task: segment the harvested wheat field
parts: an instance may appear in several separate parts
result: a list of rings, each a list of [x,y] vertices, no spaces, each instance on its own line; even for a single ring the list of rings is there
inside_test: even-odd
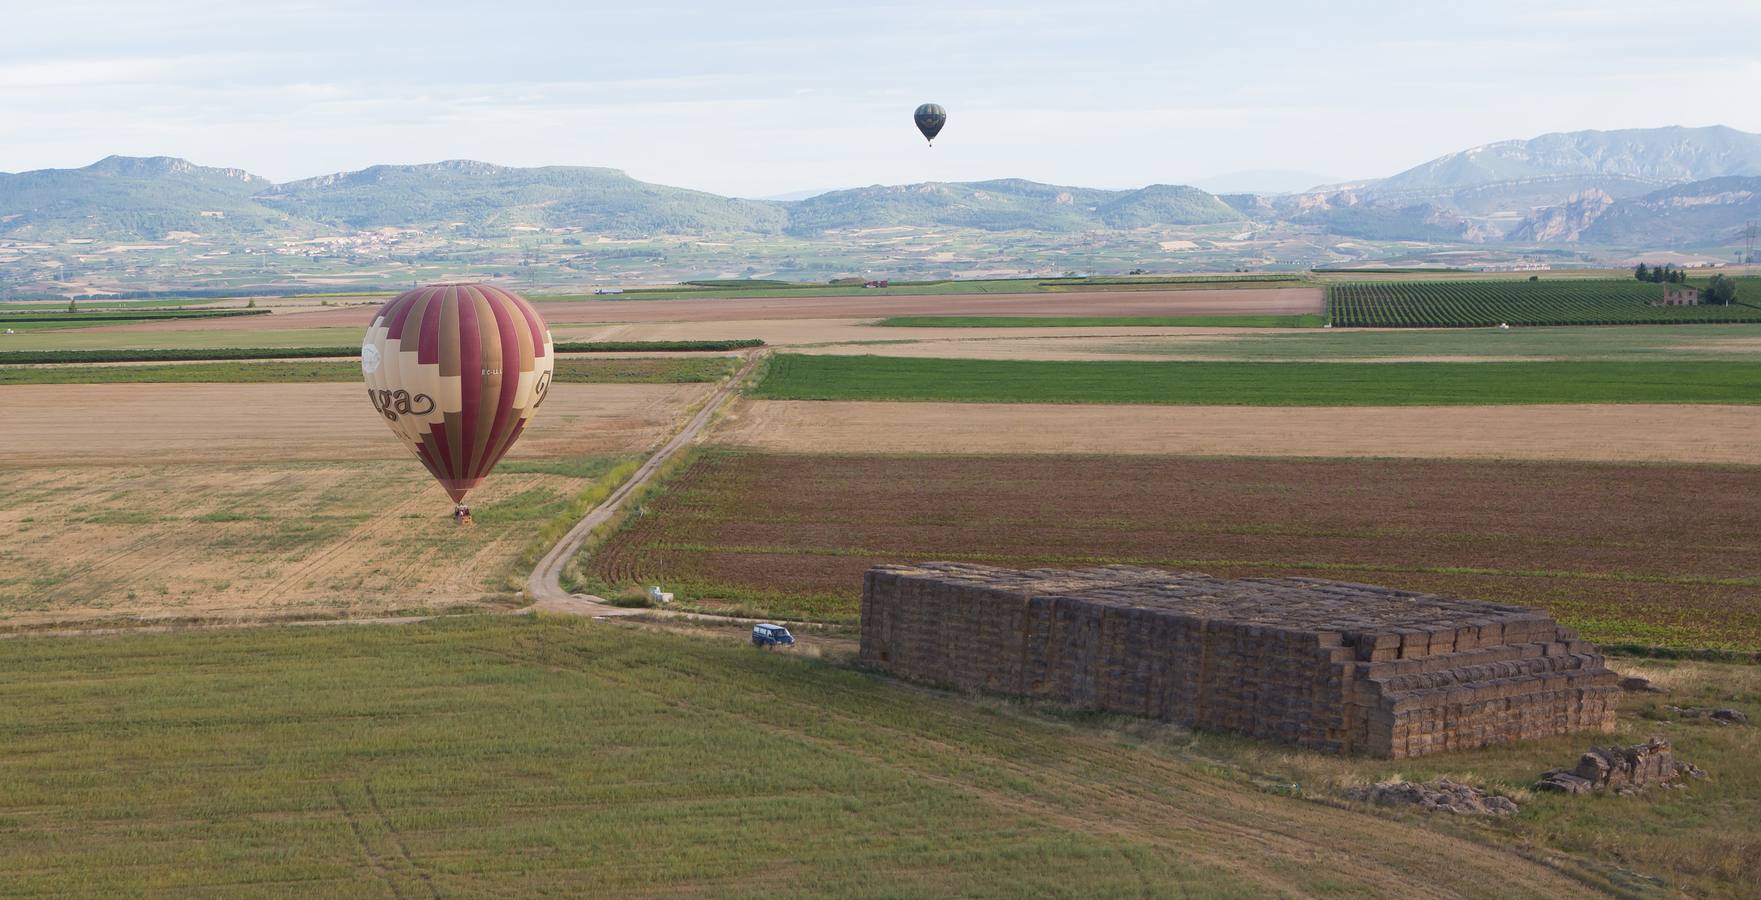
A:
[[[239,384],[116,384],[9,385],[0,391],[0,420],[7,424],[0,436],[0,462],[12,466],[81,463],[211,462],[244,463],[277,460],[412,459],[363,397],[364,388],[347,383]],[[509,454],[510,460],[592,453],[622,453],[649,447],[671,428],[687,408],[706,396],[713,384],[650,385],[646,384],[584,385],[557,384],[542,411]]]
[[[471,498],[478,524],[463,529],[450,522],[451,502],[413,458],[406,461],[46,466],[15,471],[0,508],[0,527],[9,537],[0,549],[0,629],[148,620],[365,617],[508,601],[522,574],[514,564],[533,551],[533,529],[566,509],[592,478],[536,471],[510,461]],[[583,476],[603,473],[619,460],[609,457],[575,467]]]
[[[558,385],[532,427],[470,500],[476,511],[475,527],[457,528],[450,520],[451,502],[350,384],[108,384],[104,385],[13,385],[0,392],[0,457],[8,466],[9,487],[0,503],[0,629],[124,620],[358,617],[510,601],[554,520],[573,521],[582,493],[628,473],[627,461],[657,442],[711,385]]]
[[[1140,316],[1313,314],[1324,310],[1324,294],[1319,288],[1273,289],[1144,290],[1001,294],[905,295],[882,292],[853,296],[788,296],[753,298],[659,300],[577,300],[539,303],[544,320],[552,326],[583,323],[732,322],[751,320],[844,318],[864,319],[906,315],[1021,315]],[[364,328],[372,316],[373,306],[355,306],[232,318],[171,320],[94,327],[93,331],[143,332],[188,330],[236,331],[352,325]]]
[[[659,582],[695,605],[770,615],[849,619],[855,615],[863,571],[873,564],[946,559],[1026,566],[1125,563],[1200,571],[1219,576],[1297,574],[1540,606],[1595,640],[1761,649],[1761,541],[1761,469],[1741,467],[1373,460],[1199,459],[1165,457],[833,455],[706,451],[646,505],[646,512],[585,560],[584,569],[602,590]]]
[[[1085,453],[1328,457],[1332,456],[1669,462],[1761,465],[1761,418],[1752,407],[1716,405],[1552,405],[1421,407],[1293,407],[936,403],[872,401],[758,401],[746,401],[721,422],[714,441],[731,446],[776,451],[926,453]]]

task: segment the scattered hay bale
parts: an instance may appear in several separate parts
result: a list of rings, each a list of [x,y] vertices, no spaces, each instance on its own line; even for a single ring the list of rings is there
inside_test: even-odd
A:
[[[1670,710],[1683,718],[1706,718],[1720,725],[1744,725],[1748,723],[1748,718],[1746,714],[1733,708],[1722,708],[1712,709],[1688,707],[1671,706]]]
[[[1515,814],[1520,807],[1508,798],[1489,794],[1484,789],[1443,778],[1425,784],[1403,781],[1390,781],[1349,789],[1344,793],[1348,798],[1386,806],[1416,806],[1430,812],[1445,812],[1458,815],[1497,816]]]
[[[1650,680],[1641,676],[1626,676],[1619,679],[1618,685],[1623,691],[1643,693],[1664,693],[1664,689],[1654,686]]]
[[[1610,790],[1621,795],[1634,793],[1652,786],[1677,787],[1684,777],[1704,778],[1706,774],[1695,765],[1675,759],[1669,742],[1660,738],[1653,738],[1645,743],[1624,747],[1595,747],[1583,755],[1574,769],[1555,769],[1545,773],[1535,785],[1536,789],[1569,794],[1585,794]]]

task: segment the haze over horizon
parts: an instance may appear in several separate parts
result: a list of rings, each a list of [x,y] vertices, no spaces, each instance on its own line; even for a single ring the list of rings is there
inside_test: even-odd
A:
[[[642,180],[749,198],[863,184],[1015,178],[1107,188],[1204,181],[1253,169],[1331,173],[1351,179],[1386,175],[1464,147],[1558,131],[1717,124],[1761,132],[1761,108],[1729,104],[1734,85],[1761,83],[1761,66],[1740,37],[1761,33],[1761,4],[1694,0],[1659,18],[1646,5],[1496,2],[1448,12],[1379,2],[1319,10],[1288,2],[1251,8],[1219,3],[972,4],[761,3],[732,12],[715,5],[664,0],[636,9],[542,2],[505,4],[486,15],[477,4],[393,2],[366,12],[332,0],[247,7],[189,0],[151,5],[79,1],[8,12],[14,26],[0,42],[0,115],[11,124],[0,171],[79,167],[111,154],[176,156],[284,181],[375,165],[466,158],[512,166],[593,165],[622,169]],[[932,150],[910,127],[909,110],[928,99],[950,108],[950,126]]]

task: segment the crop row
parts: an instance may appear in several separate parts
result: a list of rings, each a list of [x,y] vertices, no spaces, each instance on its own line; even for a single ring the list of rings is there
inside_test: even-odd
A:
[[[1564,281],[1357,282],[1330,285],[1327,290],[1328,313],[1334,327],[1490,327],[1502,324],[1527,325],[1677,324],[1700,322],[1761,322],[1761,307],[1738,304],[1661,307],[1664,285],[1612,279]]]
[[[1761,648],[1761,582],[1753,577],[1761,552],[1752,546],[1710,542],[1704,536],[1755,533],[1761,512],[1737,499],[1761,490],[1761,473],[1740,468],[1430,461],[1047,457],[916,457],[801,455],[700,451],[642,509],[581,562],[582,572],[606,589],[624,591],[660,584],[688,607],[747,610],[752,615],[849,620],[857,613],[864,570],[877,563],[940,559],[1028,566],[1071,566],[1124,562],[1232,576],[1293,575],[1358,581],[1546,608],[1594,639],[1680,647]]]

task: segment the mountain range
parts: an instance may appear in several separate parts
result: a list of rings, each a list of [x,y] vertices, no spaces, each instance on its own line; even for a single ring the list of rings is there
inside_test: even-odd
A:
[[[386,165],[278,184],[238,169],[212,168],[169,157],[110,157],[86,167],[0,174],[0,238],[158,240],[197,237],[224,239],[289,239],[385,228],[411,228],[487,238],[535,228],[573,230],[616,237],[686,234],[814,235],[895,226],[1060,233],[1190,227],[1234,222],[1282,226],[1366,239],[1460,242],[1508,241],[1636,246],[1716,245],[1761,216],[1761,136],[1721,127],[1570,132],[1491,144],[1444,156],[1385,178],[1323,186],[1300,192],[1214,194],[1191,186],[1159,184],[1133,190],[1106,190],[1044,184],[1020,179],[862,187],[786,201],[749,200],[642,182],[614,169],[564,166],[517,168],[460,160],[420,165]]]

